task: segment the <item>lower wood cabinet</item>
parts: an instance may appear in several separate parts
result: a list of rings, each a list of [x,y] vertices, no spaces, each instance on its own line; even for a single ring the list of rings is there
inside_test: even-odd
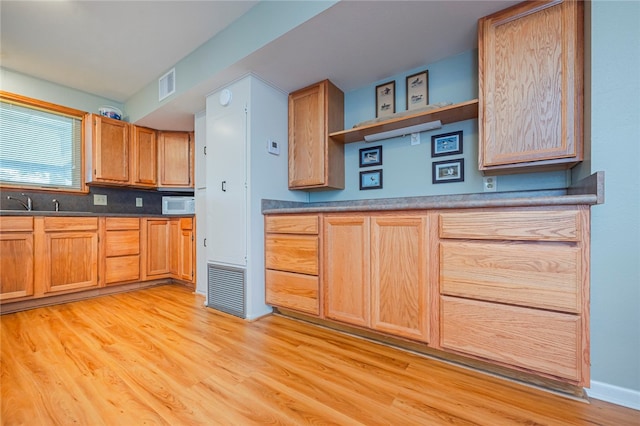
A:
[[[440,330],[439,347],[443,349],[585,386],[589,386],[589,206],[551,208],[504,208],[442,211],[438,213],[437,233],[440,304]]]
[[[96,289],[159,279],[175,279],[187,283],[194,283],[195,257],[195,245],[193,239],[194,225],[192,217],[94,217],[57,215],[53,216],[0,216],[0,299],[5,313],[42,305],[38,299],[62,295],[64,300],[73,300],[75,293]]]
[[[0,301],[4,301],[33,295],[34,289],[34,223],[32,217],[0,217]]]
[[[515,376],[527,374],[579,386],[589,386],[589,289],[590,205],[566,206],[508,207],[403,211],[326,213],[266,216],[266,283],[267,302],[276,306],[314,315],[339,328],[351,326],[353,331],[385,338],[393,337],[412,340],[411,349],[423,343],[425,351],[439,350],[442,356],[463,359],[474,365],[493,365],[497,371],[513,370]],[[317,247],[321,247],[320,276],[315,272]],[[321,218],[320,241],[315,227],[304,227]]]
[[[49,293],[98,287],[98,217],[45,217],[43,238],[44,244],[42,263],[39,269],[40,273],[37,278],[44,284],[44,293]]]
[[[104,243],[105,251],[104,256],[105,262],[104,271],[104,281],[107,286],[124,282],[137,281],[141,279],[140,266],[140,218],[124,218],[106,217],[104,226],[105,230]]]
[[[266,303],[275,306],[295,310],[316,316],[320,316],[319,259],[319,219],[317,215],[307,215],[301,216],[288,215],[284,216],[266,216],[265,221],[265,265],[266,269],[265,281],[266,285],[265,292]]]
[[[427,216],[423,214],[416,215],[391,213],[387,215],[365,215],[361,214],[327,215],[324,219],[324,261],[325,317],[397,336],[425,342],[429,342],[429,297],[427,277],[428,261]]]

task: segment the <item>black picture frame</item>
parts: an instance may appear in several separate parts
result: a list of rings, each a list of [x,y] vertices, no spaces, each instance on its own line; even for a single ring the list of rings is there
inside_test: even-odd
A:
[[[383,173],[382,169],[375,169],[377,170],[361,171],[359,177],[359,190],[381,189],[383,186]]]
[[[436,162],[432,162],[432,183],[435,184],[457,182],[464,182],[464,159],[462,158],[449,160]]]
[[[395,81],[391,81],[376,86],[376,118],[385,117],[393,115],[396,111],[395,94]]]
[[[382,147],[380,144],[379,146],[363,148],[359,150],[359,168],[367,167],[378,166],[382,165]]]
[[[418,73],[407,76],[405,81],[406,83],[406,110],[409,111],[422,108],[429,104],[429,92],[428,85],[429,81],[428,76],[428,70],[425,70]]]
[[[434,135],[431,138],[431,157],[437,157],[461,154],[463,153],[463,131],[456,131],[456,132]]]

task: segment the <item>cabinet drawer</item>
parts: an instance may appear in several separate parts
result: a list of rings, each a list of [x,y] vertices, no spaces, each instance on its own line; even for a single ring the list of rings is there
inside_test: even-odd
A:
[[[266,268],[270,269],[300,273],[312,275],[318,275],[318,236],[312,236],[292,235],[280,234],[271,234],[266,236],[265,243],[265,264]]]
[[[555,244],[527,242],[519,243],[509,243],[442,241],[440,245],[440,291],[444,294],[476,299],[576,313],[580,312],[582,303],[580,290],[582,281],[581,264],[581,251],[572,245],[559,243]]]
[[[319,314],[319,279],[315,276],[305,275],[279,271],[270,270],[266,270],[266,302],[272,305],[317,315]]]
[[[105,227],[107,231],[116,230],[140,230],[140,218],[115,218],[109,217],[105,219]]]
[[[136,230],[124,230],[122,231],[111,231],[107,232],[106,237],[105,252],[107,257],[140,254],[140,233]]]
[[[282,233],[305,234],[319,234],[319,221],[318,216],[314,215],[299,216],[289,215],[284,216],[266,216],[265,221],[265,232],[272,233]]]
[[[45,231],[67,231],[90,230],[97,230],[98,226],[98,217],[44,217],[44,227]]]
[[[24,232],[33,231],[34,227],[33,222],[33,217],[11,216],[0,216],[0,232]]]
[[[445,349],[452,350],[511,365],[533,370],[551,375],[576,381],[580,379],[581,363],[580,359],[581,321],[579,316],[456,298],[442,296],[441,301],[441,346]]]
[[[135,255],[133,256],[125,256],[109,258],[106,259],[106,267],[105,280],[106,284],[128,281],[139,280],[140,278],[140,255]]]
[[[558,211],[550,210],[504,211],[488,211],[442,212],[439,216],[439,238],[472,239],[529,240],[542,241],[566,241],[575,242],[580,240],[580,227],[579,212],[575,210]]]

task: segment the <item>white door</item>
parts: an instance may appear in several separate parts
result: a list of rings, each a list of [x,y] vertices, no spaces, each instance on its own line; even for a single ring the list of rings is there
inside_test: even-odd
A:
[[[213,117],[207,116],[207,185],[207,253],[209,262],[246,266],[247,244],[246,238],[247,220],[246,154],[247,136],[247,118],[244,106],[229,109]]]

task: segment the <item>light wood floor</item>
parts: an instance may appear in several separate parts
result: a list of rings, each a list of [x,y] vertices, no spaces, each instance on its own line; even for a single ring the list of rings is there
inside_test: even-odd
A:
[[[203,307],[203,299],[184,287],[170,285],[1,316],[1,421],[3,425],[152,425],[157,424],[180,425],[212,424],[243,425],[260,424],[413,425],[468,424],[497,425],[525,424],[530,425],[631,425],[640,423],[640,412],[593,400],[590,405],[374,343],[279,316],[270,316],[251,323]]]

